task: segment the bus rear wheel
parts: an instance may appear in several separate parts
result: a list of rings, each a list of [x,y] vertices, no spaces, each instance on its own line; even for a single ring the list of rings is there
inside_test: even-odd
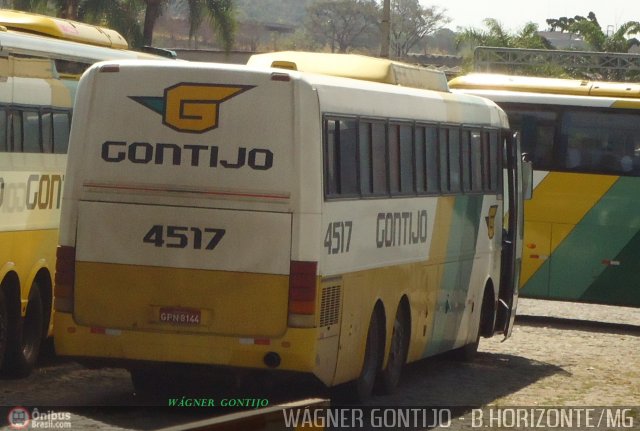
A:
[[[384,349],[381,335],[382,331],[382,323],[378,311],[374,309],[371,318],[367,335],[364,360],[361,372],[359,376],[354,383],[355,397],[357,401],[363,401],[367,399],[371,396],[376,379],[381,367]]]
[[[8,343],[5,359],[8,374],[17,377],[24,377],[30,374],[37,361],[43,339],[44,327],[44,312],[42,299],[38,285],[34,283],[30,292],[25,318],[18,317],[16,336],[14,341]]]
[[[382,392],[385,394],[390,394],[394,392],[398,385],[400,380],[402,370],[406,361],[409,342],[409,332],[408,317],[406,307],[401,303],[398,307],[395,318],[391,340],[389,355],[386,367],[381,374]]]

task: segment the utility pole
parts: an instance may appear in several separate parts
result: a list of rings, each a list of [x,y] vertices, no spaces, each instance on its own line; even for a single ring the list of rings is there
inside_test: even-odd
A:
[[[381,26],[381,50],[380,57],[385,58],[389,58],[390,44],[390,0],[383,0],[383,12]]]

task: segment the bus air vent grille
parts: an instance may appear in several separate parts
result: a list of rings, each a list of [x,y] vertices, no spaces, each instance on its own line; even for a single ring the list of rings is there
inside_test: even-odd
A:
[[[330,286],[324,287],[322,291],[320,319],[320,326],[323,327],[337,324],[339,319],[340,301],[340,285]]]

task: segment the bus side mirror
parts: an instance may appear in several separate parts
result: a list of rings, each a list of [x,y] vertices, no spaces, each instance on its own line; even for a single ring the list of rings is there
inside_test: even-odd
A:
[[[529,158],[529,154],[523,152],[522,157],[522,174],[523,192],[523,196],[524,200],[531,200],[533,193],[533,169],[532,162]]]

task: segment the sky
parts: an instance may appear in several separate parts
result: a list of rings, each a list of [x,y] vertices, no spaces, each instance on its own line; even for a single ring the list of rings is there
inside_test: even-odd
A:
[[[572,17],[576,15],[587,16],[590,11],[594,12],[602,28],[606,30],[609,25],[615,30],[619,25],[628,21],[640,21],[640,2],[636,0],[486,0],[419,0],[424,7],[437,6],[441,9],[446,8],[446,13],[453,21],[445,26],[455,31],[457,27],[474,27],[478,29],[486,29],[482,22],[486,17],[495,18],[508,30],[513,32],[521,29],[526,23],[531,21],[538,24],[540,30],[547,30],[546,18],[558,18],[563,16]]]

